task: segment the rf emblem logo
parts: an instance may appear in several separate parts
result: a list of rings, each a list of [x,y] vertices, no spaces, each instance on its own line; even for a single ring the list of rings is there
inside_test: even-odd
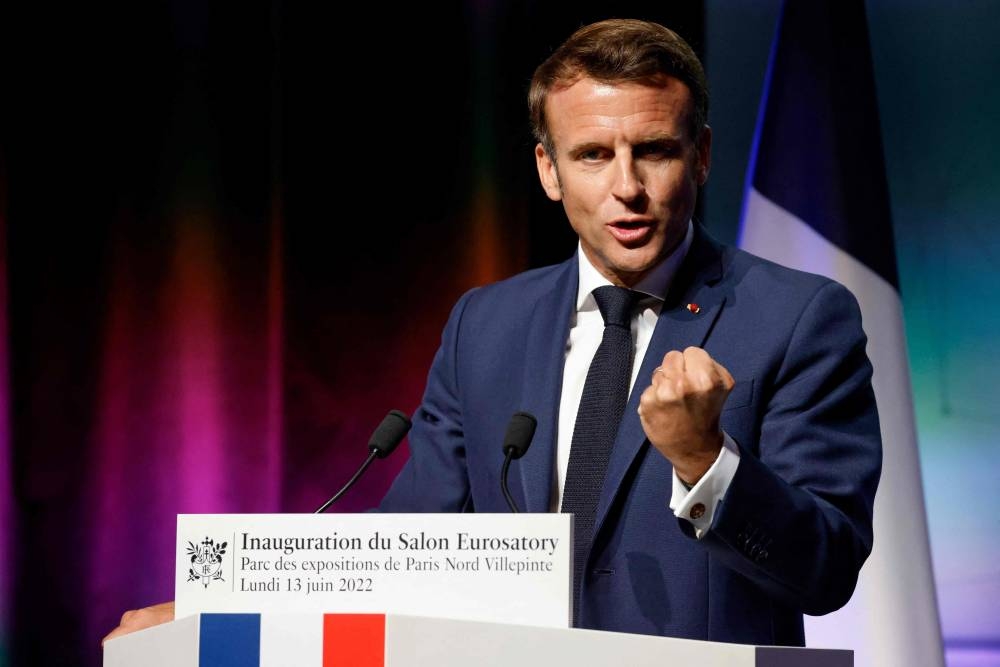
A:
[[[187,553],[190,558],[190,565],[188,581],[200,581],[206,589],[210,582],[216,580],[223,581],[222,570],[223,556],[226,552],[227,542],[217,543],[207,537],[199,545],[188,541]]]

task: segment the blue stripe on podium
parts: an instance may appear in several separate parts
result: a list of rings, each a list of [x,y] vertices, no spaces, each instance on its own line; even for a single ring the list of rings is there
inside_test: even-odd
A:
[[[200,624],[199,651],[199,667],[260,667],[260,614],[202,614]]]

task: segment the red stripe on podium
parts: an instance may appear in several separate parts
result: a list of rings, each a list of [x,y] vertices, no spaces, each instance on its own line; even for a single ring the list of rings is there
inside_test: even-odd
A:
[[[323,628],[323,667],[384,667],[385,639],[385,616],[381,614],[325,614]]]

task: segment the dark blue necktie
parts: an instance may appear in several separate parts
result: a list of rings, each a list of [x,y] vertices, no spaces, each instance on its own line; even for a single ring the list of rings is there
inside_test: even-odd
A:
[[[627,403],[633,351],[633,344],[630,325],[633,309],[639,297],[637,293],[622,287],[605,286],[594,289],[593,294],[605,323],[603,337],[589,367],[574,427],[561,511],[574,514],[574,620],[580,622],[580,593],[585,564],[593,540],[597,505],[617,431]]]

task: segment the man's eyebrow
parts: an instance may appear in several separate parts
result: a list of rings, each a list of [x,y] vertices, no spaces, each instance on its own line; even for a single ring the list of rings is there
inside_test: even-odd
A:
[[[667,132],[660,132],[643,137],[632,144],[633,146],[670,145],[675,145],[683,142],[683,133],[675,134]],[[588,141],[572,145],[567,151],[569,155],[577,155],[592,150],[598,150],[608,148],[605,143],[598,141]]]
[[[567,152],[571,155],[577,155],[592,150],[606,148],[606,145],[601,142],[595,141],[588,141],[572,145]]]
[[[679,134],[675,135],[667,132],[660,132],[643,138],[633,144],[638,146],[642,145],[670,143],[677,143],[681,142],[683,135]]]

